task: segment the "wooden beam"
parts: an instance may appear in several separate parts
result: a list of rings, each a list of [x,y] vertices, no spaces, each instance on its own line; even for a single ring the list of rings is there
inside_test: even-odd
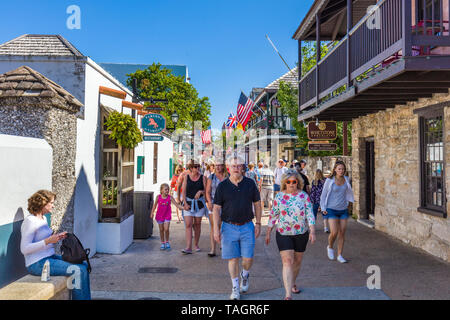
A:
[[[141,111],[143,111],[143,106],[139,104],[134,103],[123,100],[122,102],[122,106],[125,107],[136,110]]]
[[[99,86],[99,93],[117,98],[122,99],[122,100],[126,98],[127,94],[126,92],[102,86]]]
[[[333,30],[332,39],[331,41],[336,41],[336,37],[339,31],[341,26],[344,19],[345,14],[345,10],[342,10],[337,19],[336,26],[335,24],[335,29]]]
[[[367,90],[384,90],[389,89],[393,90],[402,89],[420,89],[427,88],[446,89],[450,88],[450,81],[446,82],[418,82],[420,83],[414,82],[393,82],[387,81],[385,82],[380,84],[369,89]]]

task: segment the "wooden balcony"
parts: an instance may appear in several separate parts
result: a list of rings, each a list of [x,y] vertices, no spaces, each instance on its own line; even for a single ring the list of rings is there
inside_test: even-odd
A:
[[[361,116],[431,96],[435,93],[446,93],[450,87],[450,45],[449,22],[450,11],[449,0],[381,0],[363,17],[355,25],[351,27],[353,0],[330,0],[329,4],[347,2],[347,10],[336,11],[336,17],[346,11],[348,18],[348,31],[332,49],[306,74],[299,81],[299,121],[310,119],[346,121]],[[321,17],[319,12],[316,16],[316,40],[320,43],[321,29]],[[306,38],[298,38],[300,43]],[[301,52],[298,58],[301,62]]]

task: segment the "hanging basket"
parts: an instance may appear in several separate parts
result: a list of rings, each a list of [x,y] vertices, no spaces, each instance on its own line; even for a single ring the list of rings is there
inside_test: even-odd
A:
[[[136,147],[142,140],[142,135],[139,129],[135,120],[131,116],[115,111],[110,114],[106,120],[105,124],[108,130],[112,131],[109,137],[115,141],[119,145],[125,148],[132,149]]]

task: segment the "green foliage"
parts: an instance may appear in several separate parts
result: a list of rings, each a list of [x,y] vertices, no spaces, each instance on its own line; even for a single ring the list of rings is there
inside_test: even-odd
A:
[[[211,105],[208,97],[199,98],[197,91],[194,86],[184,81],[183,77],[174,76],[171,71],[165,68],[161,68],[161,64],[153,64],[144,70],[139,70],[132,74],[128,74],[127,84],[131,87],[133,78],[137,78],[137,91],[139,96],[144,99],[167,99],[168,103],[158,103],[158,105],[164,109],[159,113],[166,118],[168,127],[174,127],[171,117],[175,110],[179,116],[177,128],[192,129],[193,121],[202,121],[202,126],[204,130],[210,126]],[[151,104],[146,101],[146,105]]]
[[[110,114],[107,119],[105,123],[108,130],[112,131],[110,138],[116,141],[120,145],[125,148],[133,149],[135,147],[142,141],[142,136],[140,131],[135,120],[129,115],[123,114],[116,111]]]

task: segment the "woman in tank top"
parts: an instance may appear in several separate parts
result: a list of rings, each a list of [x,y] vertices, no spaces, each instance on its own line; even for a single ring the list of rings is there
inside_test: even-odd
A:
[[[218,186],[222,181],[228,177],[228,175],[224,165],[223,160],[215,163],[215,171],[208,177],[206,187],[206,196],[208,211],[208,216],[210,224],[210,243],[211,249],[207,256],[212,257],[216,256],[216,243],[214,239],[213,218],[213,205],[214,197],[216,190]]]
[[[185,223],[186,248],[182,250],[182,253],[187,254],[192,254],[192,228],[194,231],[194,243],[196,252],[200,252],[199,243],[201,228],[201,221],[206,209],[205,194],[206,178],[199,173],[200,164],[197,163],[192,160],[188,163],[189,172],[184,179],[182,189],[184,206],[183,215]]]

